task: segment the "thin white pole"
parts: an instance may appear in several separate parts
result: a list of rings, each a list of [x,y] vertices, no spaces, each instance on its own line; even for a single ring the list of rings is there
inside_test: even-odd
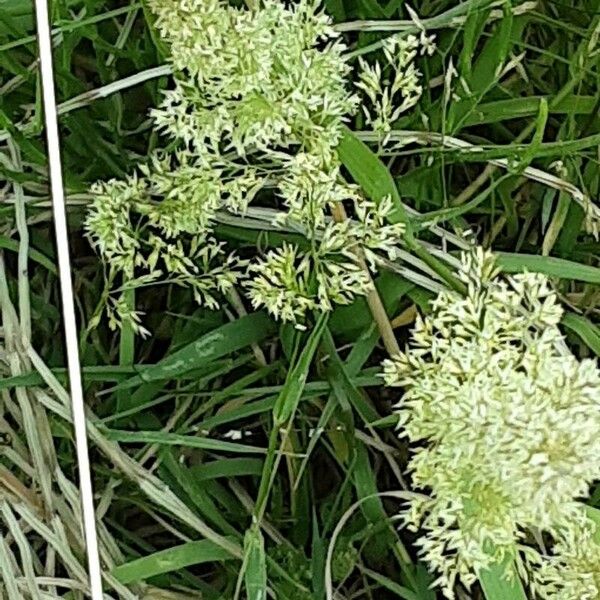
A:
[[[48,0],[35,0],[39,54],[43,93],[43,101],[47,139],[47,147],[57,249],[63,317],[67,356],[67,363],[71,395],[72,413],[75,434],[83,519],[91,594],[92,600],[103,600],[102,584],[95,517],[92,482],[88,449],[86,423],[74,303],[69,250],[64,188],[63,184],[52,56],[52,46],[49,22]]]

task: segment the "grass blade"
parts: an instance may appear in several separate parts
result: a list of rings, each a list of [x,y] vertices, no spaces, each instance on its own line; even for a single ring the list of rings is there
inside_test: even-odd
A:
[[[598,356],[600,356],[600,328],[599,328],[586,318],[572,313],[568,313],[563,316],[561,323],[568,329],[572,331]]]
[[[380,202],[385,196],[390,196],[395,206],[395,211],[390,217],[391,222],[408,222],[408,216],[401,201],[400,196],[392,176],[390,172],[378,157],[371,151],[367,145],[356,137],[350,130],[346,129],[337,150],[339,158],[355,180],[362,188],[367,196],[375,202]]]
[[[147,556],[128,562],[113,569],[112,575],[121,582],[125,584],[142,581],[154,576],[174,571],[198,564],[232,559],[230,554],[209,540],[201,540],[186,543],[153,553]]]
[[[142,431],[136,432],[116,430],[105,430],[106,437],[111,440],[126,443],[147,443],[163,445],[178,446],[225,452],[258,454],[265,453],[265,449],[257,447],[198,436],[191,436],[159,431]]]
[[[397,187],[390,172],[376,154],[372,152],[368,146],[354,135],[350,130],[346,129],[337,150],[341,161],[348,170],[354,179],[362,188],[367,196],[377,203],[388,195],[392,199],[395,209],[388,217],[389,221],[393,223],[401,222],[406,224],[405,243],[409,249],[439,275],[453,288],[463,293],[466,291],[463,285],[452,273],[445,264],[441,262],[426,249],[414,236],[410,219],[401,200]]]
[[[274,322],[264,313],[253,313],[230,323],[225,324],[169,355],[158,363],[145,369],[142,373],[113,388],[115,390],[130,388],[140,384],[154,381],[171,379],[197,368],[204,367],[210,362],[239,350],[254,343],[260,342],[274,332],[275,328]]]
[[[528,600],[521,582],[513,567],[509,567],[508,572],[512,571],[512,576],[509,580],[506,576],[507,570],[505,565],[493,565],[490,569],[483,571],[479,574],[479,579],[485,595],[486,600]]]
[[[316,323],[297,361],[286,377],[285,383],[275,402],[273,410],[273,425],[269,440],[269,445],[257,497],[255,511],[255,516],[259,522],[264,513],[270,492],[271,486],[281,453],[277,454],[277,446],[281,429],[283,428],[292,420],[304,391],[306,382],[311,364],[329,319],[329,313],[320,313]]]
[[[525,254],[515,254],[503,252],[498,252],[498,263],[503,270],[508,273],[514,273],[526,271],[543,273],[549,276],[563,279],[580,281],[590,283],[600,284],[600,268],[590,266],[559,258]]]
[[[312,360],[317,349],[328,320],[328,313],[321,313],[305,345],[298,361],[287,377],[285,384],[279,396],[274,409],[274,418],[276,426],[282,425],[288,421],[293,415],[302,395]]]
[[[245,563],[245,568],[244,577],[247,596],[248,600],[265,600],[267,596],[267,578],[266,559],[263,536],[258,526],[256,524],[246,532],[244,543]]]

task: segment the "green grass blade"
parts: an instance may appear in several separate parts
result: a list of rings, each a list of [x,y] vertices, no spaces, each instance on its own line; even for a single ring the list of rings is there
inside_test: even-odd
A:
[[[172,379],[182,374],[203,366],[217,359],[255,343],[262,341],[275,331],[275,323],[264,313],[253,313],[216,329],[169,355],[156,364],[146,369],[137,376],[113,388],[113,390],[125,389],[153,381]]]
[[[267,596],[267,578],[266,559],[263,536],[258,526],[256,524],[246,532],[244,543],[244,556],[245,567],[244,578],[247,597],[248,600],[266,600]]]
[[[209,540],[201,540],[186,543],[153,553],[147,556],[128,562],[113,569],[112,575],[123,584],[127,584],[142,581],[154,576],[175,571],[194,565],[210,562],[228,560],[232,558],[230,554]]]
[[[495,101],[479,105],[476,111],[467,118],[464,124],[466,126],[478,125],[512,119],[534,116],[538,112],[541,96],[536,97],[521,97]],[[590,114],[595,110],[596,100],[593,96],[583,96],[573,95],[556,104],[550,112],[556,114]]]
[[[398,598],[405,600],[421,600],[419,596],[414,592],[407,588],[398,584],[387,577],[369,569],[364,566],[361,570],[364,574],[374,580],[382,587],[393,593]]]
[[[108,429],[103,431],[108,439],[124,443],[148,443],[162,445],[178,446],[202,449],[213,451],[237,453],[263,454],[267,451],[263,448],[230,442],[204,437],[183,435],[159,431],[142,431],[136,432]]]
[[[526,271],[543,273],[549,276],[563,279],[580,281],[589,283],[600,284],[600,268],[590,266],[558,258],[526,254],[515,254],[503,252],[498,252],[498,262],[500,266],[505,272],[514,273]]]
[[[292,420],[305,389],[306,382],[312,362],[329,319],[329,313],[320,313],[314,327],[309,336],[295,365],[288,373],[284,385],[275,402],[273,410],[273,426],[269,439],[269,445],[256,501],[255,515],[258,521],[262,518],[270,492],[273,478],[278,462],[277,447],[281,429]]]
[[[406,224],[405,240],[407,247],[437,273],[453,288],[463,293],[466,291],[463,284],[454,276],[447,266],[435,257],[414,238],[410,219],[402,203],[398,190],[391,173],[375,153],[363,142],[356,137],[350,130],[346,129],[337,150],[341,161],[348,170],[356,182],[360,185],[367,196],[377,203],[386,196],[390,196],[396,209],[388,216],[388,220],[393,223],[401,222]]]
[[[55,275],[58,273],[55,265],[49,258],[39,251],[29,247],[28,254],[30,260],[43,266],[51,273]],[[0,248],[14,252],[18,252],[19,246],[19,242],[0,234]]]
[[[507,569],[505,565],[493,565],[490,569],[483,571],[479,574],[479,580],[483,589],[486,600],[527,600],[523,586],[513,567],[508,567],[508,573],[511,569],[514,575],[509,579],[506,577]]]
[[[190,469],[180,462],[180,453],[171,449],[162,447],[159,452],[161,464],[158,471],[162,479],[194,512],[198,512],[202,519],[220,532],[223,536],[231,536],[237,543],[241,542],[241,536],[227,518],[227,513],[217,506],[211,493],[211,481],[198,482],[195,478]]]
[[[572,331],[598,356],[600,356],[600,328],[599,328],[586,318],[572,313],[568,313],[563,316],[561,323],[568,329]]]
[[[392,176],[390,172],[378,157],[371,151],[367,145],[356,137],[350,130],[346,129],[337,150],[339,158],[355,180],[362,188],[367,196],[375,202],[380,202],[385,196],[390,196],[395,206],[395,211],[390,217],[391,222],[408,222],[408,216],[401,201],[400,196]]]
[[[233,478],[250,475],[257,476],[261,475],[263,461],[259,459],[249,458],[239,458],[221,459],[208,462],[195,466],[189,468],[189,473],[196,482],[220,478]]]
[[[135,333],[133,325],[129,320],[125,320],[120,331],[119,350],[119,362],[120,366],[130,366],[134,364],[135,360]],[[123,295],[124,301],[131,312],[135,312],[136,294],[135,288],[124,290]],[[121,390],[116,394],[117,400],[117,410],[122,411],[130,395],[126,390]]]
[[[312,360],[320,342],[321,337],[325,329],[328,319],[328,313],[321,313],[304,347],[297,363],[290,372],[287,378],[284,386],[279,396],[274,409],[274,419],[276,427],[284,424],[292,417],[297,407],[303,392]]]

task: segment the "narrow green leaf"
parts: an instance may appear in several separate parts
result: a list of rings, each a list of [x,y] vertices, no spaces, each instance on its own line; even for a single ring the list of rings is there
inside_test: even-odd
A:
[[[388,220],[393,223],[403,222],[406,226],[405,239],[407,247],[437,273],[453,288],[463,293],[466,291],[463,284],[455,277],[445,264],[434,256],[414,237],[410,220],[402,202],[397,188],[390,172],[377,156],[369,148],[350,131],[346,128],[337,150],[340,159],[355,180],[362,188],[366,195],[376,203],[386,196],[390,196],[395,207],[394,211],[388,216]]]
[[[292,369],[288,372],[284,385],[277,398],[273,410],[273,425],[269,438],[269,446],[264,464],[255,507],[254,515],[258,522],[262,518],[270,492],[274,475],[281,455],[276,453],[281,429],[287,425],[292,420],[305,389],[306,382],[311,364],[328,321],[329,313],[325,312],[320,314],[299,356]]]
[[[405,600],[422,600],[416,593],[405,587],[398,584],[387,577],[365,567],[362,567],[361,571],[380,585],[394,594],[397,598],[401,598]]]
[[[121,381],[139,369],[143,369],[143,365],[136,365],[128,367],[112,366],[101,366],[92,365],[82,367],[85,384],[96,381],[103,382],[110,382]],[[19,387],[30,387],[37,386],[44,383],[42,376],[36,371],[8,377],[0,379],[0,389],[7,389]],[[62,382],[67,382],[67,370],[64,368],[56,368],[51,370],[54,375]]]
[[[172,379],[182,374],[197,368],[206,366],[206,364],[252,344],[263,340],[275,331],[275,323],[264,313],[253,313],[230,323],[225,324],[169,355],[155,365],[148,367],[137,376],[113,388],[115,390],[129,388],[153,381]]]
[[[541,249],[542,255],[547,256],[551,253],[562,231],[572,203],[571,198],[565,193],[563,192],[558,194],[558,200],[551,220],[546,230]]]
[[[321,535],[319,531],[319,520],[316,514],[315,508],[313,508],[312,523],[313,527],[311,549],[311,564],[312,580],[313,596],[315,600],[320,600],[325,598],[325,579],[326,547],[325,540]]]
[[[247,596],[248,600],[266,600],[267,596],[267,578],[266,559],[263,536],[258,526],[254,524],[246,533],[244,541],[244,554],[245,570],[244,577]]]
[[[189,473],[196,482],[219,478],[232,478],[250,475],[257,476],[261,474],[263,461],[259,459],[249,458],[240,458],[222,459],[223,458],[188,468]]]
[[[273,410],[281,392],[276,395],[272,395],[256,401],[248,402],[225,411],[219,412],[213,416],[207,418],[198,425],[199,429],[209,430],[215,427],[230,423]],[[330,390],[330,386],[329,382],[321,381],[313,381],[306,384],[300,398],[304,400],[328,393]],[[376,376],[359,376],[350,378],[354,386],[361,387],[369,387],[381,385],[381,378]],[[274,386],[267,388],[260,388],[266,393],[274,393],[284,388],[281,386]],[[2,383],[0,379],[0,390]]]
[[[135,332],[132,323],[127,320],[123,323],[120,333],[119,346],[119,362],[120,366],[130,366],[134,364],[135,360]],[[135,287],[123,291],[123,300],[129,311],[135,312],[136,294]],[[130,395],[126,390],[121,390],[116,394],[117,402],[117,411],[124,410]]]
[[[402,203],[396,185],[390,172],[377,156],[367,145],[356,137],[349,129],[345,129],[342,139],[337,149],[339,158],[350,173],[356,183],[360,185],[367,196],[375,202],[380,202],[385,196],[390,196],[395,206],[395,211],[390,217],[391,222],[408,222],[408,216]]]
[[[554,251],[559,257],[568,258],[577,246],[577,240],[581,233],[584,227],[585,213],[584,208],[571,200],[569,203],[569,210],[558,238]]]
[[[510,2],[505,2],[503,8],[504,12],[504,16],[498,23],[492,36],[488,39],[483,48],[477,55],[477,59],[471,73],[468,83],[472,91],[476,95],[480,95],[485,93],[497,80],[500,74],[499,72],[504,62],[508,59],[509,51],[512,45],[511,35],[511,31],[513,23],[513,14],[510,6]]]
[[[540,147],[542,145],[549,113],[548,103],[545,97],[541,97],[539,102],[538,113],[535,123],[535,127],[531,141],[521,159],[519,168],[522,169],[529,165],[537,155]]]
[[[263,399],[251,402],[247,402],[230,410],[218,413],[202,421],[199,425],[199,429],[209,430],[215,427],[243,419],[270,411],[274,408],[278,396],[271,396]]]
[[[468,14],[462,32],[463,38],[462,47],[459,58],[458,63],[460,74],[467,81],[471,78],[472,70],[474,65],[473,58],[476,54],[476,49],[489,17],[489,9],[482,11],[473,11]]]
[[[351,475],[358,500],[369,498],[360,505],[365,518],[372,527],[382,527],[377,536],[372,539],[368,549],[369,553],[378,560],[382,560],[385,554],[389,552],[389,548],[395,541],[390,529],[393,531],[393,526],[383,507],[383,503],[377,495],[379,491],[373,469],[369,459],[367,448],[363,444],[355,446],[356,460]],[[384,523],[388,525],[383,528]]]
[[[479,579],[485,595],[486,600],[528,600],[523,587],[522,582],[516,573],[514,567],[505,565],[494,565],[490,569],[483,571],[479,574]],[[507,572],[510,573],[512,569],[512,576],[510,579],[506,577]]]
[[[367,398],[354,384],[351,379],[346,366],[342,361],[335,346],[333,338],[328,330],[323,339],[324,347],[328,354],[328,360],[330,364],[329,375],[329,379],[334,397],[338,399],[338,401],[343,409],[349,412],[350,404],[366,424],[378,419],[379,415]]]
[[[552,257],[547,257],[536,255],[499,252],[497,255],[499,264],[504,271],[508,273],[514,273],[526,271],[543,273],[549,276],[570,280],[576,280],[591,283],[600,284],[600,268],[585,265],[563,259]]]
[[[182,569],[186,567],[203,563],[227,560],[233,558],[228,552],[209,540],[202,540],[189,542],[139,558],[114,568],[112,574],[117,580],[124,584],[142,581],[154,576]]]
[[[298,361],[288,375],[286,379],[285,384],[277,400],[274,410],[275,427],[285,424],[291,417],[295,411],[302,395],[312,360],[318,346],[328,320],[328,313],[321,313],[303,349]]]
[[[460,74],[466,81],[466,89],[462,98],[451,104],[447,119],[451,132],[456,132],[462,127],[464,122],[475,109],[477,105],[487,93],[497,82],[500,76],[503,65],[508,58],[509,51],[512,45],[511,36],[513,21],[513,15],[510,7],[510,3],[506,2],[503,6],[504,16],[496,25],[494,31],[477,54],[474,66],[469,65],[468,72]]]
[[[214,439],[199,436],[183,435],[160,431],[143,431],[135,432],[107,429],[102,431],[108,439],[124,443],[146,443],[197,448],[206,450],[239,453],[263,454],[267,451],[262,448]]]
[[[585,317],[571,313],[566,313],[563,317],[561,321],[566,328],[572,331],[598,356],[600,356],[600,329]]]
[[[57,270],[55,265],[49,258],[39,251],[30,247],[28,250],[28,255],[30,260],[44,266],[47,270],[53,274],[57,274]],[[19,248],[19,242],[0,234],[0,248],[14,252],[18,252]]]
[[[479,124],[500,122],[505,120],[521,118],[535,115],[539,109],[540,96],[532,96],[499,100],[479,105],[476,109],[464,122],[465,127]],[[589,114],[593,112],[596,106],[596,98],[592,96],[580,96],[574,95],[566,98],[559,103],[551,107],[550,112],[556,114]]]

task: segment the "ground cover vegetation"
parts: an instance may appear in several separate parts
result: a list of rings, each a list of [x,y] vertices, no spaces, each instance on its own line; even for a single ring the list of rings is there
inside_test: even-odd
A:
[[[482,0],[405,2],[401,0],[250,1],[198,0],[56,0],[52,5],[56,77],[75,287],[105,590],[109,598],[387,599],[586,600],[600,599],[600,454],[599,291],[600,3],[594,0],[556,1]],[[62,332],[32,7],[28,0],[0,1],[0,597],[85,599],[87,582]]]

